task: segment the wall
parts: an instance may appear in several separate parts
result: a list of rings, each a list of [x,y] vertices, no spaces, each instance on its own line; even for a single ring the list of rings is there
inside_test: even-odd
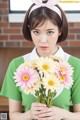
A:
[[[0,0],[0,47],[26,47],[27,45],[30,46],[34,45],[27,41],[27,43],[24,38],[23,39],[22,30],[22,23],[9,23],[8,20],[9,6],[8,0]]]
[[[29,42],[27,40],[27,43],[23,37],[22,32],[22,23],[9,23],[8,20],[8,16],[9,8],[8,10],[9,6],[8,8],[9,5],[8,0],[0,0],[0,47],[23,47],[30,46],[34,45]],[[79,42],[80,36],[80,23],[69,23],[69,34],[67,40],[68,41],[66,41],[61,45],[63,46],[72,47],[70,46],[75,47],[79,47],[80,45],[80,40]]]

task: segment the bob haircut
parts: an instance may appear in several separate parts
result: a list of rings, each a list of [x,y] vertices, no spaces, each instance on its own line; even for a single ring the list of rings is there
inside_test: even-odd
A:
[[[34,10],[30,13],[31,8],[36,4],[32,4],[32,5],[27,12],[25,16],[24,23],[23,21],[23,26],[22,30],[24,38],[29,41],[32,41],[31,34],[31,30],[38,26],[40,26],[44,24],[46,20],[50,20],[53,24],[58,26],[59,30],[61,30],[61,34],[58,38],[57,44],[58,43],[66,40],[68,33],[68,24],[64,11],[59,7],[61,6],[55,5],[60,9],[61,13],[61,17],[62,17],[61,19],[60,16],[54,11],[46,7],[40,7]]]

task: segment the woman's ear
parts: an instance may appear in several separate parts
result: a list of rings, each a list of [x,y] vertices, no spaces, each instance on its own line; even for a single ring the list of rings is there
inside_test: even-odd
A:
[[[62,28],[60,28],[59,31],[59,37],[62,33]]]

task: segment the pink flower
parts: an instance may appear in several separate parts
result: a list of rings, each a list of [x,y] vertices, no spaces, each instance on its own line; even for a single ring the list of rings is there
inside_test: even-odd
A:
[[[15,79],[16,85],[17,86],[19,86],[23,89],[29,87],[29,88],[33,87],[35,83],[39,80],[39,75],[37,71],[32,68],[28,66],[21,66],[23,67],[19,67],[14,74],[16,76],[12,77]]]
[[[68,89],[68,88],[72,86],[73,82],[72,77],[66,74],[64,75],[60,75],[59,78],[61,81],[61,85],[62,83],[64,87]]]
[[[67,64],[69,63],[63,62],[59,62],[57,65],[56,69],[55,74],[61,81],[61,82],[64,86],[65,88],[69,88],[73,83],[72,76],[71,78],[73,71],[73,70],[71,66],[72,65]]]
[[[60,74],[59,73],[63,75],[65,75],[66,74],[71,76],[73,72],[73,70],[70,64],[64,61],[65,62],[59,62],[57,65],[56,70],[56,74]]]

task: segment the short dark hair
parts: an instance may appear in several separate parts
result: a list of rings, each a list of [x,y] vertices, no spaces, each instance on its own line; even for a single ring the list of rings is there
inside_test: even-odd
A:
[[[60,9],[61,13],[61,19],[60,17],[56,12],[46,7],[40,7],[34,10],[30,13],[31,8],[36,4],[33,4],[29,9],[26,14],[25,17],[23,24],[23,28],[22,31],[24,36],[26,40],[32,41],[31,35],[30,31],[36,27],[36,26],[41,25],[47,20],[49,20],[54,23],[54,24],[58,26],[58,27],[62,32],[60,36],[59,37],[57,42],[61,42],[66,40],[68,33],[68,23],[64,12],[59,5],[55,5],[59,8],[57,9]]]

